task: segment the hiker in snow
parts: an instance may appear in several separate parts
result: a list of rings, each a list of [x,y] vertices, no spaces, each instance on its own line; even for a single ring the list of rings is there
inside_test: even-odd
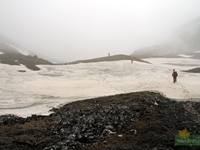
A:
[[[176,72],[174,68],[172,74],[173,79],[173,83],[177,82],[177,77],[178,75],[177,70]]]
[[[131,57],[131,63],[133,63],[134,57]]]

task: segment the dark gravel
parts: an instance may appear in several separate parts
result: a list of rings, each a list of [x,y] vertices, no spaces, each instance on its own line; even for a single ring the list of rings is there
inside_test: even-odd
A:
[[[174,136],[178,135],[178,131],[185,128],[193,135],[200,135],[200,103],[188,101],[184,102],[178,102],[167,98],[158,93],[150,92],[140,92],[116,95],[74,102],[66,105],[58,109],[56,108],[52,110],[52,114],[48,116],[41,116],[33,115],[27,118],[23,118],[12,115],[0,116],[0,149],[3,150],[71,150],[145,150],[143,149],[152,150],[179,150],[186,149],[195,150],[200,148],[198,147],[192,147],[174,146]]]
[[[200,68],[198,67],[196,68],[190,69],[186,71],[183,72],[196,73],[200,73]]]

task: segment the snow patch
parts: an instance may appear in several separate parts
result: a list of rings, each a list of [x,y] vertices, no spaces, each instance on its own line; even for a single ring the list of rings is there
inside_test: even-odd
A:
[[[21,49],[12,45],[8,43],[6,43],[7,45],[15,49],[20,53],[27,56],[30,54],[24,50]]]
[[[195,51],[192,53],[200,53],[200,51]]]
[[[0,54],[4,54],[4,53],[0,51]]]
[[[177,55],[184,58],[188,58],[193,57],[191,55],[179,54],[181,55]]]

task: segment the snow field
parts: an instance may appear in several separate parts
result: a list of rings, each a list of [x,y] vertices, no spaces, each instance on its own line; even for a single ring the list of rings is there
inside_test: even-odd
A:
[[[24,117],[30,116],[31,114],[48,115],[49,111],[52,107],[57,107],[70,102],[80,100],[123,93],[142,91],[158,91],[170,98],[181,100],[197,100],[200,96],[199,90],[200,88],[200,81],[199,83],[200,74],[196,73],[192,73],[182,72],[182,70],[186,70],[197,67],[200,67],[200,60],[185,58],[155,58],[153,59],[145,59],[152,64],[149,64],[135,61],[132,63],[129,61],[101,62],[97,63],[82,63],[74,65],[40,65],[41,71],[32,71],[23,66],[13,66],[2,64],[0,64],[1,71],[0,78],[1,87],[0,88],[0,115],[7,114],[15,114]],[[171,74],[173,69],[177,69],[179,75],[177,83],[173,83]],[[19,70],[27,70],[23,73],[17,71]]]

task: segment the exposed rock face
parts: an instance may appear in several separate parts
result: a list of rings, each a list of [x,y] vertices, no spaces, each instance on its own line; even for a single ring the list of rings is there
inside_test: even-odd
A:
[[[20,150],[25,149],[36,150],[71,150],[75,149],[80,150],[92,150],[90,149],[103,150],[105,149],[110,150],[124,149],[129,150],[142,149],[170,149],[183,149],[183,147],[174,147],[174,136],[178,134],[178,131],[186,128],[190,133],[195,135],[200,134],[200,102],[176,102],[165,97],[158,93],[148,92],[138,92],[136,93],[130,93],[92,99],[70,103],[58,109],[52,109],[53,113],[48,116],[40,116],[34,115],[31,117],[25,118],[9,115],[0,117],[0,149],[15,149]],[[187,147],[187,149],[198,149],[198,147]]]
[[[13,51],[13,52],[6,50],[5,50],[3,55],[2,53],[0,56],[0,63],[12,65],[18,65],[22,64],[26,66],[28,68],[35,71],[40,70],[40,68],[35,65],[51,65],[53,64],[43,59],[31,56],[26,56],[19,53]],[[1,49],[0,47],[0,51],[4,51]]]
[[[200,73],[200,68],[198,67],[196,68],[190,69],[184,72],[196,73]]]
[[[10,40],[6,38],[1,35],[0,36],[0,63],[12,65],[18,65],[22,64],[26,66],[28,68],[35,71],[40,70],[40,68],[35,65],[52,65],[52,63],[46,60],[39,58],[35,55],[34,56],[30,55],[30,52],[22,49],[26,49],[22,47],[16,43],[11,40]],[[19,50],[22,50],[24,51],[20,53],[20,51]]]

